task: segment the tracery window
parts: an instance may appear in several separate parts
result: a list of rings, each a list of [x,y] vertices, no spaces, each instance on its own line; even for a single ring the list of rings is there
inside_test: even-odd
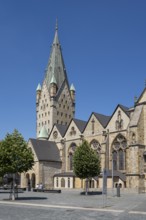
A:
[[[99,154],[100,154],[101,150],[101,146],[98,141],[94,139],[95,140],[92,140],[90,144],[91,148]]]
[[[119,134],[115,139],[113,142],[112,148],[113,152],[112,150],[113,167],[114,170],[125,170],[126,165],[126,161],[125,159],[126,155],[127,141],[125,137],[123,135]]]

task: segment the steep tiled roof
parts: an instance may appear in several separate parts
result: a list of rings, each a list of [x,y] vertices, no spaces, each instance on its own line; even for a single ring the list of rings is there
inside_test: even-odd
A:
[[[109,120],[110,120],[110,116],[103,115],[98,113],[93,112],[93,113],[97,119],[98,121],[99,119],[99,121],[104,128],[105,128]]]
[[[32,144],[34,150],[36,154],[39,161],[48,161],[61,162],[60,157],[59,151],[55,142],[45,140],[29,139]]]
[[[129,117],[130,116],[129,109],[129,108],[120,104],[117,106],[121,107],[121,108],[128,116]]]
[[[56,124],[56,127],[60,133],[62,137],[63,137],[66,131],[67,127],[67,125]]]
[[[80,131],[82,133],[85,127],[87,122],[82,120],[77,119],[73,119],[74,122]]]

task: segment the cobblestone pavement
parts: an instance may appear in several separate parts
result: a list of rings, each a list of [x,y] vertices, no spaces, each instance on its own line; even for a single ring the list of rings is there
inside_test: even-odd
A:
[[[100,219],[104,220],[108,219],[109,220],[135,220],[139,219],[142,220],[146,219],[146,194],[141,194],[125,192],[122,192],[120,197],[113,196],[111,192],[108,192],[107,198],[102,196],[101,194],[95,195],[88,195],[90,196],[80,195],[80,190],[63,190],[62,193],[44,193],[28,192],[20,193],[18,199],[14,201],[9,201],[9,193],[0,193],[0,220],[17,220],[21,219],[26,220],[40,220],[44,219],[55,220],[89,220],[89,219],[93,220],[95,219],[100,220]]]

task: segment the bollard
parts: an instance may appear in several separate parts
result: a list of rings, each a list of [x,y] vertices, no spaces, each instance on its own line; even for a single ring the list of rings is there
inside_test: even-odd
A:
[[[120,186],[118,184],[117,189],[117,197],[120,197]]]

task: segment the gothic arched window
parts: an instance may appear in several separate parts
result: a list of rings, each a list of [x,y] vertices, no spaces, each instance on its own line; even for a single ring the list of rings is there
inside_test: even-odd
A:
[[[113,169],[116,170],[125,170],[126,165],[126,161],[125,159],[126,155],[127,141],[125,137],[122,135],[121,134],[117,135],[117,136],[113,142],[112,147],[113,152],[112,153],[113,165]]]
[[[73,142],[70,146],[68,153],[69,163],[69,170],[73,170],[73,156],[76,146],[75,142],[74,144]]]

